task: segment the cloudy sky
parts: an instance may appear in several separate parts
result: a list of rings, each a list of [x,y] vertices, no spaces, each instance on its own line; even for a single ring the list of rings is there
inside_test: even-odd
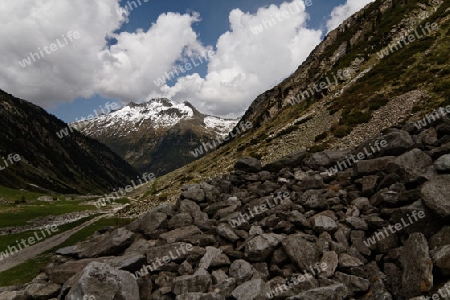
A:
[[[70,122],[93,113],[94,109],[102,108],[106,102],[141,102],[156,97],[166,97],[180,102],[188,100],[202,112],[221,116],[234,117],[242,115],[257,95],[271,88],[296,70],[327,32],[338,26],[342,21],[373,0],[225,0],[218,1],[196,0],[136,0],[132,1],[108,0],[0,0],[0,18],[2,22],[0,29],[0,89],[41,106],[65,121]]]

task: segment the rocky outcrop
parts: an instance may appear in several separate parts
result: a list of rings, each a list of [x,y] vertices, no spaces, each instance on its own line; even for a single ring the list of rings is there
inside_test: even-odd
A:
[[[353,167],[332,172],[328,169],[342,160],[349,162],[358,155],[359,147],[345,154],[329,152],[313,154],[303,152],[263,167],[257,159],[245,158],[240,160],[231,174],[199,184],[186,185],[176,205],[164,204],[148,212],[126,227],[96,235],[79,245],[60,250],[41,275],[20,292],[13,289],[3,291],[0,298],[23,299],[30,295],[36,299],[80,299],[91,296],[97,299],[231,299],[236,300],[261,299],[426,299],[420,297],[447,292],[446,286],[450,286],[450,244],[448,220],[449,171],[441,167],[450,153],[450,135],[438,124],[449,123],[448,117],[423,130],[436,129],[436,140],[431,144],[420,141],[423,131],[409,131],[410,124],[387,131],[377,139],[392,142],[385,149],[355,163]]]

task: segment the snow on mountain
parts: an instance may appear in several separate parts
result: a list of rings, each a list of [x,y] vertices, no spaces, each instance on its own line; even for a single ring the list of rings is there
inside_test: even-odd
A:
[[[204,118],[204,122],[207,128],[215,129],[220,135],[226,135],[233,130],[233,129],[236,125],[238,121],[238,119],[225,119],[213,116],[208,116]]]
[[[159,98],[142,103],[130,103],[120,109],[105,115],[101,115],[96,118],[85,121],[80,121],[70,124],[78,131],[107,145],[111,149],[140,171],[145,172],[153,172],[160,175],[180,167],[196,159],[191,153],[192,149],[202,145],[203,141],[209,141],[218,137],[224,137],[233,129],[240,119],[227,119],[203,114],[188,102],[180,103],[163,98]]]
[[[73,127],[86,134],[94,137],[103,134],[110,128],[116,129],[110,132],[111,135],[120,136],[124,136],[133,131],[138,131],[146,120],[153,130],[171,128],[182,120],[186,120],[193,119],[196,114],[204,118],[203,120],[207,129],[212,129],[217,135],[226,135],[232,130],[237,123],[239,119],[224,119],[219,117],[203,115],[197,111],[188,102],[180,103],[164,98],[155,99],[139,104],[131,103],[118,110],[106,115],[102,115],[92,120],[80,121],[72,123]]]

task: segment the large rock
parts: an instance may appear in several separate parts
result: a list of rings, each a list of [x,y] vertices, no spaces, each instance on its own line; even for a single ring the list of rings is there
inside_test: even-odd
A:
[[[165,242],[170,244],[171,243],[183,241],[186,238],[193,235],[202,233],[198,227],[194,226],[188,226],[186,227],[178,228],[160,235],[160,239],[164,240]]]
[[[450,245],[450,226],[445,226],[437,233],[432,236],[429,244],[430,250],[435,250],[444,246],[449,245]]]
[[[319,233],[326,231],[333,232],[337,230],[337,225],[335,221],[331,218],[327,216],[323,215],[315,215],[312,219],[311,225],[312,225],[314,231],[318,232]]]
[[[89,258],[94,257],[114,255],[118,255],[122,253],[133,241],[134,233],[124,228],[120,228],[110,233],[105,234],[92,241],[85,242],[79,245],[80,250],[78,256],[81,258]]]
[[[250,157],[243,157],[245,158],[240,158],[236,163],[234,167],[235,171],[242,171],[250,173],[257,173],[261,171],[262,167],[261,163],[258,159]]]
[[[237,284],[240,284],[253,278],[253,277],[257,272],[253,267],[253,266],[244,260],[240,259],[237,260],[236,260],[230,265],[229,272],[230,277],[231,277],[235,279]]]
[[[412,182],[423,180],[428,177],[429,177],[427,169],[431,166],[433,162],[431,157],[419,149],[416,148],[398,157],[393,162],[406,172],[405,176],[406,176],[405,180],[407,183]]]
[[[324,251],[323,255],[320,261],[320,265],[325,267],[326,268],[322,268],[320,274],[327,278],[333,276],[337,267],[338,267],[339,259],[337,254],[333,251]]]
[[[432,258],[435,266],[439,268],[443,274],[448,275],[450,275],[450,245],[446,245],[446,246],[439,248],[432,252]]]
[[[301,293],[295,296],[288,298],[288,300],[343,300],[347,298],[349,294],[349,292],[345,285],[341,283],[338,283],[324,287],[321,287],[309,290]]]
[[[202,258],[199,263],[198,269],[196,273],[196,274],[200,274],[198,273],[209,269],[214,259],[215,258],[222,254],[223,251],[220,249],[213,247],[209,247],[206,247],[206,252],[204,256]]]
[[[256,262],[261,261],[265,261],[273,252],[280,244],[283,241],[284,237],[280,235],[276,234],[261,234],[252,239],[246,243],[245,250],[245,254],[247,258],[251,261],[255,261]]]
[[[444,173],[449,173],[450,171],[450,154],[449,154],[441,156],[438,160],[435,161],[434,165],[437,171]]]
[[[94,296],[96,300],[124,299],[139,299],[139,288],[137,282],[129,272],[120,271],[104,263],[92,262],[85,269],[76,275],[72,280],[74,283],[67,295],[64,299],[69,300],[76,300],[83,299],[84,296]]]
[[[138,233],[142,233],[149,236],[154,233],[154,231],[160,228],[164,224],[167,219],[167,215],[165,213],[157,212],[149,212],[127,226],[127,229]]]
[[[420,233],[413,233],[405,243],[403,249],[400,254],[399,259],[403,270],[402,281],[402,293],[407,298],[418,296],[423,293],[430,291],[433,286],[433,264],[429,254],[429,247],[426,238]]]
[[[357,258],[352,256],[345,253],[341,253],[339,256],[339,267],[344,268],[348,268],[359,267],[363,265],[363,261],[362,263],[361,260]]]
[[[191,293],[206,293],[209,289],[212,284],[212,280],[209,274],[203,275],[185,275],[177,277],[173,280],[172,287],[172,292],[176,295]]]
[[[217,226],[216,230],[219,235],[230,241],[234,242],[240,239],[239,238],[239,237],[229,225],[225,223],[221,223]]]
[[[180,242],[175,243],[152,247],[151,249],[146,252],[147,258],[147,262],[152,265],[154,262],[163,260],[164,257],[167,256],[169,257],[171,261],[182,261],[184,260],[193,253],[201,252],[202,248],[197,247],[193,247],[192,244]],[[203,251],[202,256],[204,253],[204,249]]]
[[[335,280],[336,280],[341,283],[343,283],[347,286],[349,291],[351,295],[357,294],[368,291],[370,287],[370,282],[366,279],[357,276],[345,274],[346,273],[337,272],[335,275]]]
[[[186,226],[192,225],[193,221],[193,220],[192,216],[188,213],[179,213],[171,218],[168,224],[169,229],[174,229]]]
[[[313,169],[317,169],[321,167],[329,166],[331,162],[331,160],[329,156],[324,152],[319,152],[311,154],[311,156],[306,159],[305,158],[304,164],[310,168]]]
[[[194,201],[198,203],[203,202],[205,199],[205,194],[204,190],[199,187],[195,188],[192,188],[186,191],[182,192],[181,197],[182,199],[186,199]]]
[[[183,200],[179,201],[179,209],[180,213],[187,213],[193,216],[198,213],[201,213],[201,209],[199,205],[194,202],[190,200]]]
[[[266,299],[267,288],[265,282],[261,279],[254,279],[244,283],[240,285],[231,293],[232,299],[239,300],[261,300]]]
[[[310,266],[312,266],[319,262],[320,256],[319,250],[315,244],[306,240],[300,235],[296,234],[297,235],[291,235],[283,241],[283,248],[289,257],[302,271],[304,270],[308,271]]]
[[[308,208],[315,209],[325,208],[327,205],[326,199],[324,195],[321,190],[309,190],[304,193],[303,194],[300,199],[300,204]]]
[[[178,295],[176,296],[175,300],[223,300],[223,297],[218,293],[215,292],[211,293],[190,293]]]
[[[42,300],[49,299],[55,297],[57,297],[59,292],[61,288],[61,284],[52,283],[46,282],[48,283],[32,283],[26,287],[25,291],[28,295],[32,295],[33,299]],[[5,299],[1,297],[1,295],[0,294],[0,299]]]
[[[301,150],[301,151],[288,155],[274,162],[265,165],[263,169],[268,171],[271,172],[277,172],[283,168],[288,167],[293,167],[300,166],[307,155],[306,150]]]
[[[4,292],[0,292],[0,299],[5,300],[29,300],[30,298],[29,294],[28,294],[24,291],[2,291]]]
[[[386,156],[388,157],[375,158],[377,159],[363,160],[357,161],[353,166],[353,170],[356,175],[359,176],[369,175],[374,174],[382,170],[387,167],[388,164],[392,162],[395,158],[396,157],[390,156]]]
[[[429,181],[424,184],[421,189],[422,197],[427,207],[434,211],[438,214],[443,217],[450,217],[450,202],[448,198],[450,194],[450,175],[443,175],[434,177]]]
[[[52,264],[46,266],[43,271],[45,272],[51,282],[62,284],[64,283],[76,274],[80,272],[89,264],[95,261],[94,259],[81,259],[83,260],[71,261],[67,262],[63,264],[57,265],[56,266]]]
[[[58,265],[50,264],[45,267],[43,271],[47,275],[49,280],[54,283],[61,284],[68,282],[72,278],[78,273],[85,269],[88,264],[95,262],[104,263],[116,269],[132,272],[136,271],[141,268],[145,261],[145,256],[141,254],[136,253],[133,253],[122,256],[118,256],[94,258],[83,259],[74,261],[69,261],[65,263]]]
[[[413,148],[414,146],[414,142],[412,138],[408,132],[402,130],[394,129],[388,129],[386,134],[377,140],[381,141],[384,140],[388,143],[386,147],[381,149],[380,153],[384,156],[392,155],[396,156],[401,154]]]
[[[109,264],[111,266],[120,270],[126,270],[124,271],[134,272],[138,270],[143,266],[146,261],[146,257],[142,254],[129,254],[131,255],[126,255],[107,258],[102,259],[101,262]]]
[[[154,246],[154,241],[147,241],[147,240],[143,238],[139,238],[139,239],[132,243],[126,250],[123,255],[126,256],[132,255],[135,254],[143,254]]]

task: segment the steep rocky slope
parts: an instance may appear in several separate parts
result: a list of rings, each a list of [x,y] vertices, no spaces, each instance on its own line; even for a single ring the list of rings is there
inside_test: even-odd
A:
[[[232,162],[243,156],[255,157],[267,163],[302,149],[308,149],[313,152],[328,149],[343,149],[350,148],[394,125],[418,119],[433,109],[450,104],[450,66],[448,62],[448,49],[450,45],[450,2],[437,0],[416,0],[402,1],[378,0],[368,5],[326,36],[297,71],[277,86],[257,97],[241,120],[253,123],[253,130],[242,135],[205,157],[160,178],[157,184],[148,192],[143,189],[139,196],[143,203],[134,210],[140,214],[151,205],[167,198],[176,201],[182,183],[196,182],[222,174],[232,169]],[[406,32],[410,34],[406,43],[401,41]]]
[[[0,185],[18,189],[53,191],[63,193],[99,193],[109,191],[117,187],[125,185],[137,176],[136,170],[114,153],[106,146],[93,139],[86,137],[75,131],[62,138],[57,137],[57,132],[69,126],[65,123],[36,106],[28,102],[14,97],[0,90],[0,155],[6,159],[10,154],[19,156],[20,160],[11,164],[9,160],[0,162],[1,168],[8,166],[0,171]]]
[[[90,240],[58,251],[54,259],[32,283],[24,286],[7,288],[0,297],[25,297],[30,294],[41,299],[79,299],[93,297],[98,300],[121,299],[222,299],[245,300],[268,299],[401,299],[428,299],[450,295],[450,239],[448,221],[450,214],[448,201],[450,179],[450,105],[417,123],[410,123],[386,130],[383,135],[367,141],[350,151],[329,150],[315,153],[299,152],[264,166],[256,158],[242,158],[236,164],[232,173],[203,183],[184,186],[176,205],[164,204],[150,211],[126,227],[93,236]]]
[[[192,154],[197,147],[201,147],[203,142],[208,143],[217,138],[224,136],[230,132],[236,124],[238,120],[225,119],[202,114],[189,103],[179,103],[166,99],[154,99],[140,104],[131,103],[120,109],[107,115],[103,115],[88,121],[72,123],[74,127],[87,136],[94,138],[105,144],[136,168],[143,172],[152,172],[158,175],[163,175],[186,164],[195,160],[200,154],[196,156]]]

